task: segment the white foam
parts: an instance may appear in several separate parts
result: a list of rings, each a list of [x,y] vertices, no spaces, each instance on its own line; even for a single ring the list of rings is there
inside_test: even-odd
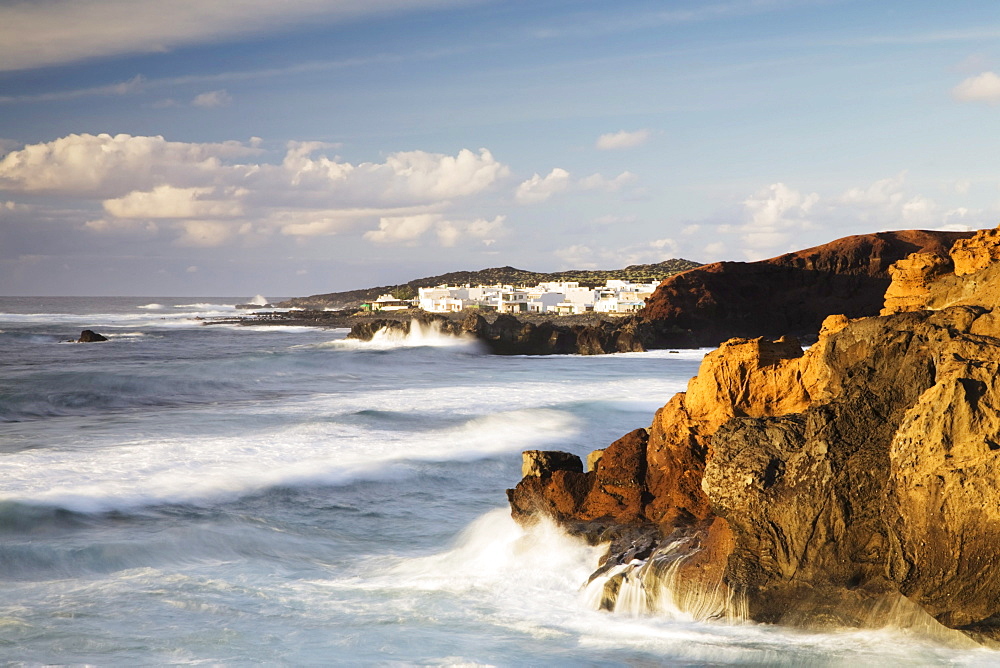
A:
[[[217,311],[221,310],[230,311],[235,310],[235,304],[216,304],[201,302],[198,303],[173,305],[175,309],[191,309],[199,311]]]
[[[149,439],[92,449],[72,450],[35,449],[22,451],[0,459],[0,478],[5,481],[0,499],[59,506],[86,513],[166,503],[196,503],[235,497],[277,485],[338,484],[358,479],[376,479],[403,474],[406,461],[442,461],[475,459],[503,452],[518,452],[573,432],[571,416],[558,411],[536,410],[486,416],[456,427],[413,433],[367,429],[327,422],[308,423],[279,431],[250,433],[232,437]],[[495,436],[502,428],[503,438]]]
[[[161,310],[165,308],[165,306],[161,304],[157,303],[147,303],[149,304],[141,305],[137,306],[137,308],[147,310]]]
[[[247,303],[253,305],[263,306],[269,303],[266,297],[260,294],[257,294]]]
[[[386,565],[373,565],[375,577],[359,586],[370,588],[397,588],[419,590],[467,591],[488,588],[495,592],[502,590],[522,596],[526,590],[556,595],[574,594],[579,585],[593,569],[604,547],[587,545],[579,539],[570,536],[546,518],[527,530],[514,522],[506,508],[498,508],[478,518],[459,535],[450,549],[440,553],[422,557],[399,559]]]

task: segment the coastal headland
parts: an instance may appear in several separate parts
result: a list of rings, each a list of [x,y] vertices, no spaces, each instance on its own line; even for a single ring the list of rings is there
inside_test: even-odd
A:
[[[366,340],[384,327],[406,333],[414,322],[437,327],[444,333],[471,335],[481,339],[492,352],[502,354],[595,354],[669,348],[714,347],[731,338],[794,336],[805,342],[816,342],[823,320],[832,313],[854,318],[878,314],[891,279],[890,266],[915,252],[945,258],[953,243],[973,233],[911,230],[858,235],[758,262],[722,262],[700,266],[681,260],[626,268],[618,273],[601,272],[588,276],[592,282],[611,276],[648,277],[653,270],[669,273],[637,312],[623,315],[591,312],[576,315],[502,314],[476,311],[442,314],[415,310],[360,312],[355,307],[340,309],[345,300],[371,296],[388,287],[285,301],[278,306],[296,306],[295,310],[263,312],[205,322],[209,323],[266,324],[352,328],[351,337]],[[509,267],[475,273],[463,272],[414,281],[416,288],[439,281],[522,276]],[[586,278],[575,273],[532,274],[524,280],[543,278]]]
[[[588,583],[600,608],[638,611],[681,610],[698,619],[723,618],[820,628],[901,625],[939,634],[954,641],[994,643],[1000,638],[1000,310],[1000,231],[991,228],[900,257],[886,267],[889,278],[879,310],[865,315],[828,314],[807,351],[792,337],[733,338],[705,357],[697,376],[659,410],[649,428],[637,429],[583,461],[563,454],[525,451],[524,477],[508,494],[514,518],[527,525],[545,516],[595,543],[610,543],[609,552]]]

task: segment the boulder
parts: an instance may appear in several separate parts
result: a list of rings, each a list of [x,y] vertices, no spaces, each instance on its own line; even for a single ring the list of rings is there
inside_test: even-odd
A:
[[[87,329],[82,331],[80,336],[77,342],[85,343],[107,341],[108,338],[89,329]]]

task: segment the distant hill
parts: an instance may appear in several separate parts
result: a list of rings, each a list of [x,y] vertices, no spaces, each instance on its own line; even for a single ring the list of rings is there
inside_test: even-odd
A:
[[[359,307],[362,302],[373,300],[384,294],[393,294],[401,298],[415,297],[419,287],[432,287],[444,284],[453,285],[489,285],[496,284],[529,285],[551,281],[578,281],[582,286],[595,287],[603,285],[609,279],[645,282],[659,281],[684,271],[701,265],[695,262],[683,259],[671,259],[660,263],[633,265],[617,270],[572,270],[552,273],[532,272],[508,266],[474,271],[461,271],[412,280],[405,284],[382,286],[350,291],[322,294],[290,299],[275,305],[280,308],[346,309]]]
[[[975,232],[901,230],[845,237],[822,245],[755,262],[723,262],[707,264],[664,281],[639,314],[654,330],[646,347],[714,347],[731,338],[778,337],[787,333],[811,341],[816,339],[822,322],[830,314],[843,314],[852,319],[879,315],[890,280],[889,267],[914,252],[928,253],[947,259],[955,240],[971,237]]]

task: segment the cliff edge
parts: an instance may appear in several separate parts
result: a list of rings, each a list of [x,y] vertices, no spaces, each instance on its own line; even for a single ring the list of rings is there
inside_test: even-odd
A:
[[[515,519],[527,523],[544,514],[596,542],[610,542],[609,555],[588,584],[601,608],[663,609],[668,604],[701,618],[728,618],[810,626],[869,626],[890,621],[944,632],[951,628],[984,643],[1000,637],[1000,267],[1000,230],[984,230],[969,237],[939,261],[912,254],[896,261],[882,316],[853,319],[840,314],[826,318],[817,343],[805,351],[791,338],[732,339],[707,356],[686,389],[659,410],[649,428],[635,431],[589,457],[589,471],[556,458],[525,453],[535,464],[508,496]]]

